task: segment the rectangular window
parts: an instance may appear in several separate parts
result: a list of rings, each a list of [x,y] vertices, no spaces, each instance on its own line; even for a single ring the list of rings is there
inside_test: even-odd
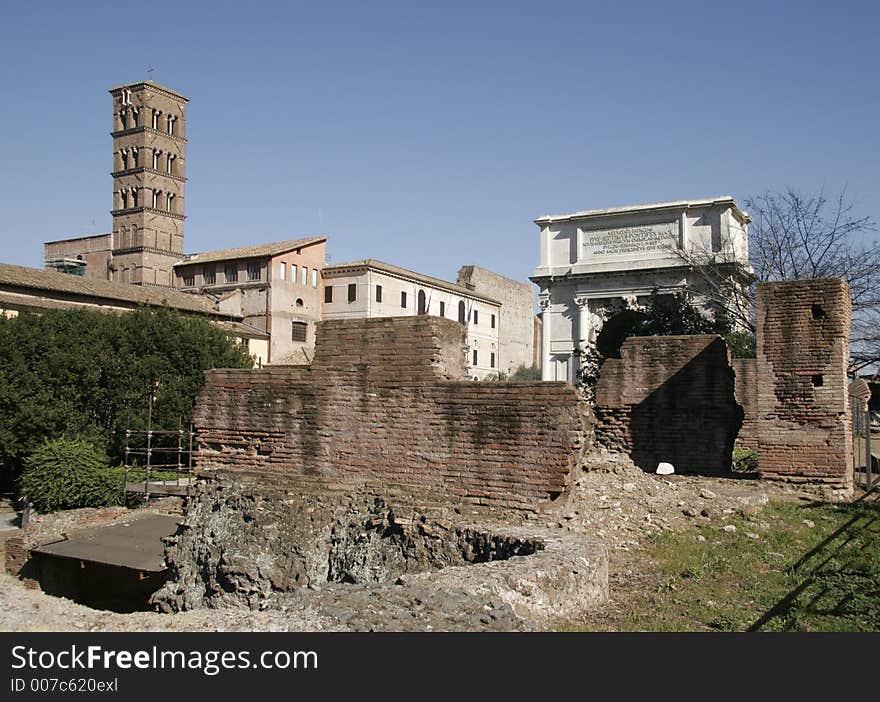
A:
[[[405,291],[401,291],[401,307],[406,309],[407,305],[407,295]]]
[[[478,363],[478,352],[475,348],[473,351],[473,361],[472,365],[477,367]]]
[[[247,273],[249,281],[256,281],[261,280],[261,267],[259,263],[249,263],[247,267]]]
[[[441,317],[445,317],[445,302],[441,301],[439,304],[440,315]]]
[[[225,278],[226,282],[238,282],[238,271],[236,265],[226,265],[225,268]]]
[[[185,275],[183,278],[184,286],[187,287],[193,287],[194,285],[195,280],[194,279],[194,275]]]
[[[356,291],[357,287],[355,283],[352,283],[347,285],[348,302],[350,303],[356,301]]]
[[[496,318],[494,314],[492,314],[491,317],[490,324],[491,328],[495,329]]]
[[[279,273],[281,281],[286,279],[286,266],[285,262],[280,262],[279,267]]]
[[[292,340],[298,342],[305,342],[307,337],[307,323],[294,321],[292,324]]]
[[[332,285],[326,285],[324,291],[324,303],[333,303],[333,289]]]
[[[296,284],[298,279],[298,266],[295,264],[290,264],[290,279],[292,283]]]
[[[376,292],[375,299],[377,303],[381,303],[382,301],[382,286],[377,284],[376,288]]]
[[[302,266],[301,273],[301,285],[306,286],[308,285],[308,269],[306,266]]]
[[[473,321],[474,325],[478,325],[478,312],[475,308],[473,311]]]
[[[491,353],[490,354],[490,367],[493,368],[495,367],[495,353],[493,352]]]
[[[318,269],[314,268],[313,270],[312,268],[312,287],[317,288],[318,286]]]
[[[204,281],[206,285],[212,285],[216,283],[216,271],[213,269],[206,269],[204,272]]]

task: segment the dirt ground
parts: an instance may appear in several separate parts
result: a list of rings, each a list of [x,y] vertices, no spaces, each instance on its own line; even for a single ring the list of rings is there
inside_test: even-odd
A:
[[[614,629],[614,622],[626,614],[631,604],[628,594],[655,585],[656,574],[644,550],[647,540],[660,532],[690,530],[699,524],[728,529],[727,521],[736,515],[751,514],[756,532],[768,527],[760,519],[761,508],[771,499],[797,500],[803,494],[785,487],[747,479],[647,474],[632,465],[624,454],[599,454],[590,458],[576,482],[570,498],[535,518],[541,525],[585,534],[604,542],[609,550],[610,602],[593,611],[583,613],[582,620],[560,624],[579,628]],[[500,630],[517,627],[503,614],[472,606],[465,594],[444,603],[426,603],[419,593],[386,594],[381,602],[365,590],[358,610],[339,614],[341,586],[325,588],[320,599],[281,598],[277,606],[261,612],[240,608],[206,609],[170,614],[147,612],[123,614],[94,610],[62,598],[52,597],[4,573],[0,577],[0,631],[314,631],[375,628],[406,630]],[[0,533],[0,542],[14,532],[8,529]]]

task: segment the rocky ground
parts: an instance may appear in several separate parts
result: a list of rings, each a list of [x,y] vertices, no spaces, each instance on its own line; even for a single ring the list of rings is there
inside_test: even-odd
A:
[[[51,597],[8,575],[0,575],[0,631],[301,631],[356,630],[517,630],[535,628],[515,615],[509,604],[490,592],[476,595],[473,584],[462,579],[462,590],[422,587],[418,579],[403,586],[330,584],[276,596],[262,611],[239,607],[193,610],[170,614],[147,612],[120,614],[93,610],[62,598]],[[692,529],[694,525],[711,525],[723,530],[736,528],[727,522],[736,514],[749,516],[756,537],[768,526],[761,521],[760,509],[770,499],[797,499],[799,493],[753,480],[672,475],[662,476],[647,474],[633,466],[627,457],[617,454],[599,454],[588,458],[584,472],[577,478],[571,497],[532,520],[535,526],[604,542],[609,552],[610,602],[574,619],[546,626],[586,626],[611,621],[626,608],[627,593],[644,586],[652,576],[650,561],[642,553],[647,540],[663,531]],[[0,541],[15,531],[0,531]]]

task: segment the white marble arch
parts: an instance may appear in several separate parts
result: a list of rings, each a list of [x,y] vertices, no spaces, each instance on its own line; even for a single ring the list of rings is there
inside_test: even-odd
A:
[[[581,360],[588,349],[593,348],[603,323],[615,312],[639,307],[652,294],[689,290],[699,294],[706,284],[688,261],[709,255],[719,264],[738,264],[748,270],[748,215],[741,211],[732,197],[677,201],[585,211],[562,215],[547,215],[534,220],[540,229],[540,261],[530,279],[538,285],[542,322],[542,379],[576,382]]]

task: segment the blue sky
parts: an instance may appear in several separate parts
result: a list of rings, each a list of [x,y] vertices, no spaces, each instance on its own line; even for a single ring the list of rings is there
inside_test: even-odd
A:
[[[329,235],[329,256],[335,262],[372,257],[450,280],[462,264],[477,264],[520,279],[529,276],[538,258],[537,215],[609,206],[730,194],[739,199],[769,189],[838,190],[845,185],[858,213],[880,218],[877,131],[880,3],[854,2],[625,3],[621,2],[264,3],[222,2],[0,2],[0,239],[3,262],[40,266],[43,241],[110,230],[111,181],[111,87],[145,78],[148,63],[155,66],[154,79],[189,96],[186,249],[191,252],[321,234]]]

